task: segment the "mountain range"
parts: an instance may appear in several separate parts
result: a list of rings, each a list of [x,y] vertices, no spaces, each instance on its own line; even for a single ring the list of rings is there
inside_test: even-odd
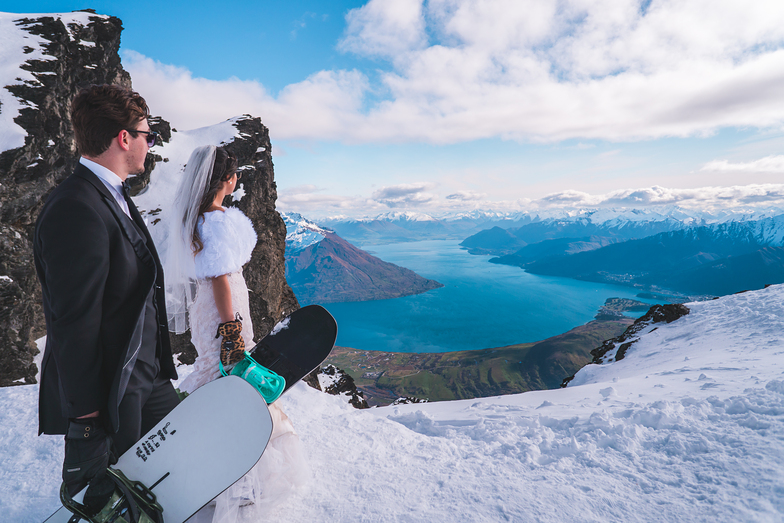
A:
[[[749,289],[759,289],[768,284],[784,282],[784,214],[759,220],[722,222],[709,225],[676,227],[673,222],[619,225],[614,223],[610,226],[579,223],[530,224],[511,231],[487,230],[464,241],[475,252],[503,252],[516,242],[526,244],[514,252],[489,260],[495,263],[519,266],[534,274],[561,276],[583,280],[631,285],[654,290],[669,290],[689,296],[718,296]],[[557,237],[582,229],[603,235],[584,237]],[[659,227],[667,227],[672,230],[649,235],[645,234]],[[548,236],[553,238],[527,244],[524,239],[534,240]],[[640,235],[639,239],[626,239],[632,235]],[[509,243],[503,244],[502,239],[509,239]]]
[[[737,221],[757,220],[784,213],[783,209],[736,209],[717,211],[696,210],[670,206],[658,208],[631,209],[625,208],[614,209],[598,208],[525,210],[510,212],[487,210],[433,215],[408,211],[383,213],[374,217],[354,218],[335,216],[318,220],[319,224],[329,228],[345,239],[358,245],[369,243],[389,243],[438,239],[457,239],[465,241],[464,246],[470,250],[474,248],[470,239],[473,235],[487,236],[486,230],[495,229],[487,239],[498,243],[477,253],[498,255],[511,253],[527,244],[560,237],[613,236],[625,239],[637,238],[681,228]],[[477,250],[487,248],[481,241],[476,243]]]

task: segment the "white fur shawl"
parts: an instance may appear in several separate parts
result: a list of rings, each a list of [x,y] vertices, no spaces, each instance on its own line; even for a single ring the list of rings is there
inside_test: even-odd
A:
[[[196,277],[202,279],[219,276],[237,271],[250,260],[252,252],[257,242],[257,237],[251,221],[238,209],[229,207],[222,211],[214,211],[204,214],[204,220],[199,219],[196,224],[204,246],[203,250],[196,254],[195,261]]]

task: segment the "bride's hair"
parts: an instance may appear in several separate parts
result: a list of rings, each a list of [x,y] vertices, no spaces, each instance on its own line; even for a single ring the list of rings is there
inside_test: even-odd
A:
[[[238,166],[237,158],[233,153],[222,147],[217,147],[215,153],[215,159],[208,186],[199,205],[197,223],[198,224],[199,219],[204,220],[204,214],[211,208],[222,182],[229,180],[232,175],[236,173]],[[195,254],[203,250],[204,246],[196,225],[193,230],[192,247]]]

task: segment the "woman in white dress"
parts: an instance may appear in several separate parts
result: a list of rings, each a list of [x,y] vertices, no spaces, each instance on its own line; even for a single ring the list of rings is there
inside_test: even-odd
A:
[[[233,193],[238,179],[236,157],[224,148],[204,145],[193,152],[185,168],[171,215],[165,262],[167,289],[167,306],[170,310],[170,324],[175,332],[184,332],[190,326],[192,341],[198,353],[193,370],[179,385],[179,390],[190,393],[202,385],[219,377],[219,358],[227,367],[242,359],[243,349],[254,346],[248,292],[241,268],[249,261],[257,239],[252,223],[239,209],[222,207],[224,198]],[[264,515],[296,487],[304,483],[308,474],[297,436],[287,416],[274,403],[269,406],[274,426],[270,443],[258,464],[245,476],[189,521],[203,523],[230,523],[256,520]],[[216,442],[216,452],[220,451],[221,442]]]

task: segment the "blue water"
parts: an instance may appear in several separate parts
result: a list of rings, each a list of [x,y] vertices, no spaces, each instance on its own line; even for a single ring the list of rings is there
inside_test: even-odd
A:
[[[337,320],[339,328],[337,345],[366,350],[404,352],[444,352],[488,348],[536,341],[560,334],[591,320],[607,298],[614,297],[638,299],[633,288],[528,274],[520,268],[488,263],[489,256],[475,256],[460,248],[457,240],[437,240],[372,246],[364,248],[381,259],[411,269],[421,276],[441,282],[445,287],[414,296],[385,300],[339,303],[324,305]]]

